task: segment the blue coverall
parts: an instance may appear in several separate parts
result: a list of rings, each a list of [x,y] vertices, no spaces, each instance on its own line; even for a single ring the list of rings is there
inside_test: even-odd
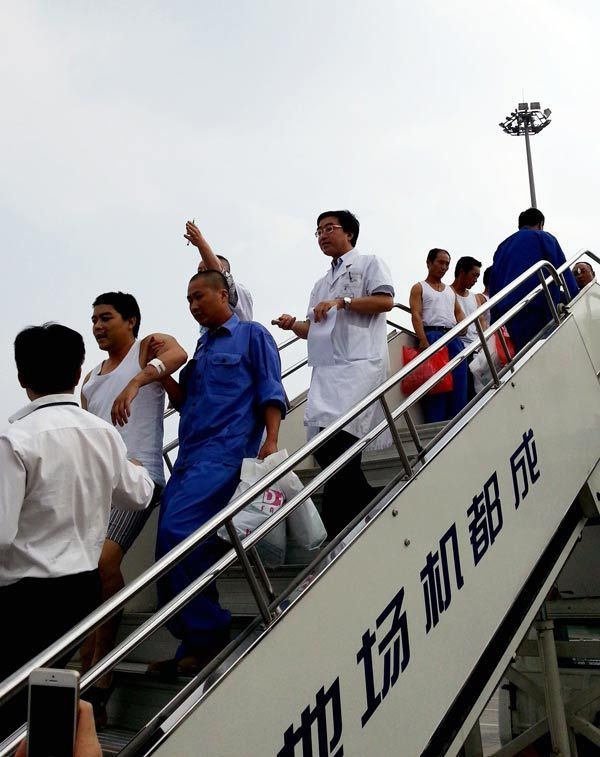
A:
[[[278,406],[284,416],[286,410],[279,355],[273,338],[263,326],[254,322],[240,322],[235,314],[224,325],[201,336],[194,356],[182,370],[180,384],[184,394],[179,427],[179,453],[171,476],[163,493],[159,520],[156,555],[157,560],[215,515],[228,503],[236,488],[243,458],[257,456],[264,428],[264,408],[268,405]],[[217,642],[230,625],[230,613],[219,605],[217,589],[213,582],[168,623],[169,630],[182,641],[176,657],[181,658],[197,649]],[[159,603],[165,604],[214,563],[228,548],[216,535],[209,538],[158,582]]]

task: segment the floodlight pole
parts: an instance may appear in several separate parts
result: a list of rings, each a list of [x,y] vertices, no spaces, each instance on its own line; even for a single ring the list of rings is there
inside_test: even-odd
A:
[[[516,109],[509,114],[499,125],[506,134],[513,136],[525,136],[525,141],[531,206],[537,209],[537,202],[534,179],[530,140],[530,136],[539,132],[550,124],[551,111],[547,108],[542,111],[538,101],[530,103],[519,103]]]
[[[529,132],[529,117],[526,116],[523,120],[524,122],[524,134],[525,140],[527,161],[531,203],[531,208],[537,208],[537,204],[534,180],[532,161]]]

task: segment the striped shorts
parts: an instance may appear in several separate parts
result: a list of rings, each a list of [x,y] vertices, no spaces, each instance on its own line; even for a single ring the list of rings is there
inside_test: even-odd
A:
[[[123,510],[116,508],[111,508],[109,521],[106,538],[116,543],[120,546],[124,553],[130,548],[142,530],[145,524],[150,516],[153,509],[159,503],[163,488],[160,484],[155,484],[153,495],[150,504],[143,510]]]

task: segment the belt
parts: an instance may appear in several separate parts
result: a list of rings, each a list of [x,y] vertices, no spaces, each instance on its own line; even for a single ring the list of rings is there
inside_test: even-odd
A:
[[[424,326],[424,331],[427,332],[448,332],[452,329],[451,328],[439,326]]]

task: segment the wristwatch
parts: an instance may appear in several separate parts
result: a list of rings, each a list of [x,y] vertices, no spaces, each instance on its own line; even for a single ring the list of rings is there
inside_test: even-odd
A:
[[[348,296],[344,296],[346,297],[343,297],[344,308],[345,310],[349,310],[350,305],[352,301],[352,298]]]

